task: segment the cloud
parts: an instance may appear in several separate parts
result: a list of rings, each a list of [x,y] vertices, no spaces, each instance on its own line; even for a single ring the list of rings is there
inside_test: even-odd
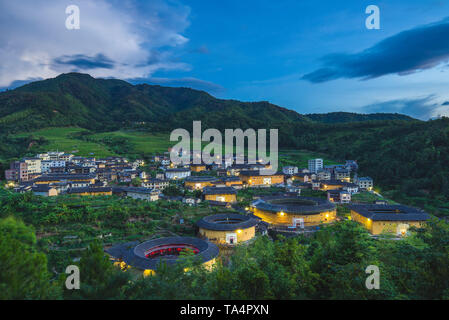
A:
[[[96,56],[90,57],[86,55],[80,54],[74,55],[66,55],[53,59],[53,63],[57,65],[68,66],[72,66],[78,71],[93,69],[100,68],[110,69],[114,68],[114,62],[108,58],[103,54],[97,54]]]
[[[0,87],[10,86],[15,81],[54,77],[63,72],[88,70],[93,77],[113,77],[122,79],[147,78],[159,70],[190,70],[190,66],[178,59],[178,52],[189,41],[182,34],[189,25],[190,8],[175,1],[163,0],[142,1],[132,0],[63,0],[59,1],[31,0],[0,1]],[[80,10],[80,30],[69,30],[64,26],[67,16],[65,12],[66,6],[76,4]]]
[[[423,120],[428,120],[428,119],[445,115],[449,115],[449,109],[446,105],[436,102],[437,98],[435,95],[430,95],[413,99],[399,99],[375,103],[362,107],[361,111],[365,113],[397,113],[406,114],[412,117]]]
[[[319,83],[342,78],[358,78],[366,80],[379,77],[390,74],[405,75],[432,68],[449,60],[449,19],[447,18],[439,22],[414,28],[394,35],[361,52],[352,54],[341,53],[328,55],[322,58],[322,67],[314,71],[303,76],[302,79],[307,80],[313,83]]]
[[[207,81],[195,78],[189,77],[183,78],[157,78],[139,79],[135,79],[129,80],[130,83],[135,84],[140,84],[144,83],[148,84],[157,85],[177,87],[187,87],[208,92],[212,94],[219,94],[223,93],[225,89],[220,85]]]

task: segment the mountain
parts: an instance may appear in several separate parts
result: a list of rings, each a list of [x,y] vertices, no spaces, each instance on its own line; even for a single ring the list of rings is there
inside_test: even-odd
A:
[[[11,134],[17,132],[31,132],[44,127],[77,126],[98,132],[137,127],[142,130],[168,132],[175,128],[190,129],[193,120],[201,120],[203,128],[210,127],[219,129],[230,128],[279,128],[279,147],[323,153],[336,160],[357,159],[361,169],[359,174],[373,177],[376,185],[395,192],[392,196],[395,200],[424,208],[441,216],[449,216],[449,170],[447,166],[449,159],[449,118],[427,121],[419,121],[404,115],[380,113],[376,114],[358,114],[342,112],[304,115],[266,102],[245,102],[217,99],[205,92],[186,88],[173,88],[142,84],[136,86],[120,80],[95,79],[86,74],[70,73],[51,79],[34,82],[12,90],[0,93],[0,161],[0,172],[9,165],[7,160],[30,152],[30,146],[47,143],[31,136],[27,137]]]
[[[285,122],[311,121],[309,119],[293,111],[265,102],[245,102],[217,99],[205,92],[186,88],[175,88],[144,84],[132,85],[124,81],[109,79],[95,79],[86,74],[70,73],[50,79],[34,82],[12,90],[0,93],[0,122],[2,132],[14,132],[45,127],[74,125],[93,130],[111,130],[126,127],[136,123],[150,123],[158,130],[192,126],[192,120],[202,120],[205,126],[220,128],[229,127],[265,127]]]
[[[311,120],[316,122],[325,123],[342,123],[353,122],[372,121],[395,120],[414,121],[412,120],[417,120],[406,115],[395,113],[383,113],[363,114],[344,112],[330,112],[332,113],[320,114],[306,114],[305,116]]]
[[[246,102],[218,99],[205,92],[187,88],[177,88],[143,84],[133,85],[125,81],[112,79],[96,79],[87,74],[67,73],[54,78],[30,83],[15,89],[0,93],[0,133],[27,131],[45,127],[58,126],[77,126],[96,131],[105,131],[131,127],[137,123],[141,126],[153,131],[168,131],[180,127],[190,129],[193,120],[201,120],[203,127],[211,127],[220,129],[229,128],[282,128],[285,124],[318,122],[319,123],[339,123],[375,120],[415,120],[405,115],[381,113],[375,114],[359,114],[342,112],[302,115],[294,111],[266,102]]]

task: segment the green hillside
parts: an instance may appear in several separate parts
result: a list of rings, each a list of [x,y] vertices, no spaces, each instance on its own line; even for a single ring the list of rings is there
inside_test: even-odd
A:
[[[409,121],[416,120],[406,115],[395,113],[384,113],[362,114],[346,112],[330,112],[332,113],[318,114],[307,114],[306,117],[313,121],[323,123],[342,123],[353,122],[372,121],[381,120],[379,121],[390,120],[402,120]]]
[[[0,93],[0,133],[27,131],[48,127],[77,126],[97,131],[113,131],[137,126],[159,131],[169,131],[174,128],[191,126],[192,119],[203,120],[205,125],[220,128],[225,124],[232,127],[258,127],[273,123],[310,121],[305,117],[293,111],[265,102],[248,103],[231,100],[223,100],[217,99],[204,92],[186,88],[172,88],[142,84],[134,86],[124,81],[114,80],[95,79],[86,74],[70,73],[61,75],[55,78],[31,83],[10,91]]]

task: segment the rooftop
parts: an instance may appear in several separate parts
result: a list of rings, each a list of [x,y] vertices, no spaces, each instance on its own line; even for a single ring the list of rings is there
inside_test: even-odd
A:
[[[170,265],[178,262],[178,256],[173,254],[159,255],[152,258],[152,254],[158,250],[162,250],[182,248],[192,248],[198,251],[197,255],[205,262],[213,259],[218,256],[219,250],[217,246],[207,241],[201,239],[190,237],[167,237],[147,241],[142,243],[136,242],[131,242],[114,246],[105,250],[109,254],[115,258],[123,260],[127,264],[133,267],[143,270],[151,269],[152,270],[156,270],[161,262],[164,262]]]
[[[286,195],[276,195],[278,196],[264,197],[255,201],[250,205],[260,210],[270,211],[275,212],[284,212],[288,214],[315,214],[320,212],[334,210],[336,206],[325,199],[309,197],[303,197]]]
[[[231,231],[239,229],[246,229],[254,226],[258,224],[260,220],[251,216],[230,213],[228,214],[219,214],[208,216],[203,218],[197,222],[197,226],[204,229],[219,231]]]
[[[232,187],[205,187],[202,192],[203,192],[204,195],[208,195],[225,194],[235,194],[237,193],[235,189]]]
[[[430,215],[423,211],[419,209],[402,205],[369,204],[365,205],[350,205],[349,209],[354,211],[361,215],[374,221],[424,221],[429,219]]]

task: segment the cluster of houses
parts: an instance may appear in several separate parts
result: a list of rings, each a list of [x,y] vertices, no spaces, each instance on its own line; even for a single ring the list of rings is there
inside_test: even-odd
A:
[[[307,168],[300,168],[293,166],[284,166],[281,172],[267,175],[265,169],[270,169],[270,164],[252,163],[237,164],[237,158],[225,160],[219,164],[196,164],[176,165],[170,160],[169,153],[153,156],[147,170],[156,172],[153,178],[143,168],[144,160],[130,161],[123,157],[109,157],[105,158],[83,157],[61,152],[47,152],[12,162],[9,169],[5,171],[6,181],[18,192],[31,191],[36,194],[44,196],[53,196],[61,194],[92,195],[117,195],[153,201],[163,198],[170,200],[179,200],[193,205],[204,200],[213,205],[229,206],[237,202],[236,195],[238,189],[246,187],[265,187],[274,186],[285,187],[287,192],[300,194],[302,189],[321,190],[327,192],[328,200],[335,203],[350,203],[352,195],[362,190],[372,190],[374,181],[368,177],[357,177],[357,161],[347,160],[345,164],[333,165],[324,165],[323,159],[309,159]],[[182,184],[185,189],[193,191],[200,190],[202,195],[200,199],[193,198],[163,196],[163,190],[172,183]]]
[[[115,192],[137,198],[149,198],[153,200],[158,196],[156,190],[161,190],[167,186],[169,182],[150,178],[141,168],[144,164],[144,160],[138,160],[131,162],[127,158],[119,157],[98,158],[90,157],[82,157],[62,152],[48,152],[39,154],[34,157],[27,157],[11,163],[10,168],[5,171],[5,176],[8,186],[13,187],[16,192],[26,192],[31,191],[37,195],[48,196],[54,196],[62,194],[84,195],[111,195]],[[127,187],[126,184],[131,184],[137,177],[143,186],[137,188]],[[126,186],[119,188],[113,186],[121,184]]]
[[[357,177],[358,166],[355,160],[347,160],[345,164],[324,165],[323,159],[309,159],[307,168],[300,168],[293,166],[284,166],[281,172],[267,175],[264,169],[268,169],[270,164],[252,163],[237,164],[232,161],[219,164],[194,164],[178,166],[171,162],[167,154],[154,156],[146,168],[143,160],[130,161],[122,157],[97,158],[76,156],[62,152],[47,152],[12,162],[5,172],[7,184],[17,192],[30,192],[43,196],[56,196],[61,194],[80,195],[115,195],[150,201],[156,201],[161,198],[171,201],[181,201],[192,206],[203,201],[212,206],[229,207],[237,202],[237,191],[243,188],[276,186],[285,188],[285,196],[299,199],[302,189],[320,190],[327,193],[327,204],[338,203],[351,203],[351,196],[359,192],[373,190],[373,180],[369,177]],[[373,234],[379,234],[388,229],[400,235],[406,234],[409,226],[422,226],[429,216],[419,210],[399,205],[389,206],[385,203],[377,203],[373,205],[351,204],[351,219],[363,224]],[[190,191],[191,196],[166,196],[163,191],[172,184]],[[319,207],[316,216],[320,221],[330,219],[334,211]],[[258,212],[269,212],[274,204],[262,204]],[[282,211],[276,213],[282,221],[289,215]],[[155,173],[154,179],[147,172]],[[309,220],[313,217],[309,212],[307,216]]]
[[[339,203],[350,203],[352,195],[357,193],[361,190],[371,191],[373,188],[373,179],[369,177],[358,177],[357,173],[358,167],[356,160],[347,160],[345,164],[329,165],[324,165],[323,159],[310,159],[308,162],[308,168],[304,168],[300,169],[292,166],[287,166],[283,168],[283,173],[287,176],[286,180],[288,184],[296,186],[300,189],[309,188],[313,190],[319,190],[327,192],[327,197],[330,202]]]

